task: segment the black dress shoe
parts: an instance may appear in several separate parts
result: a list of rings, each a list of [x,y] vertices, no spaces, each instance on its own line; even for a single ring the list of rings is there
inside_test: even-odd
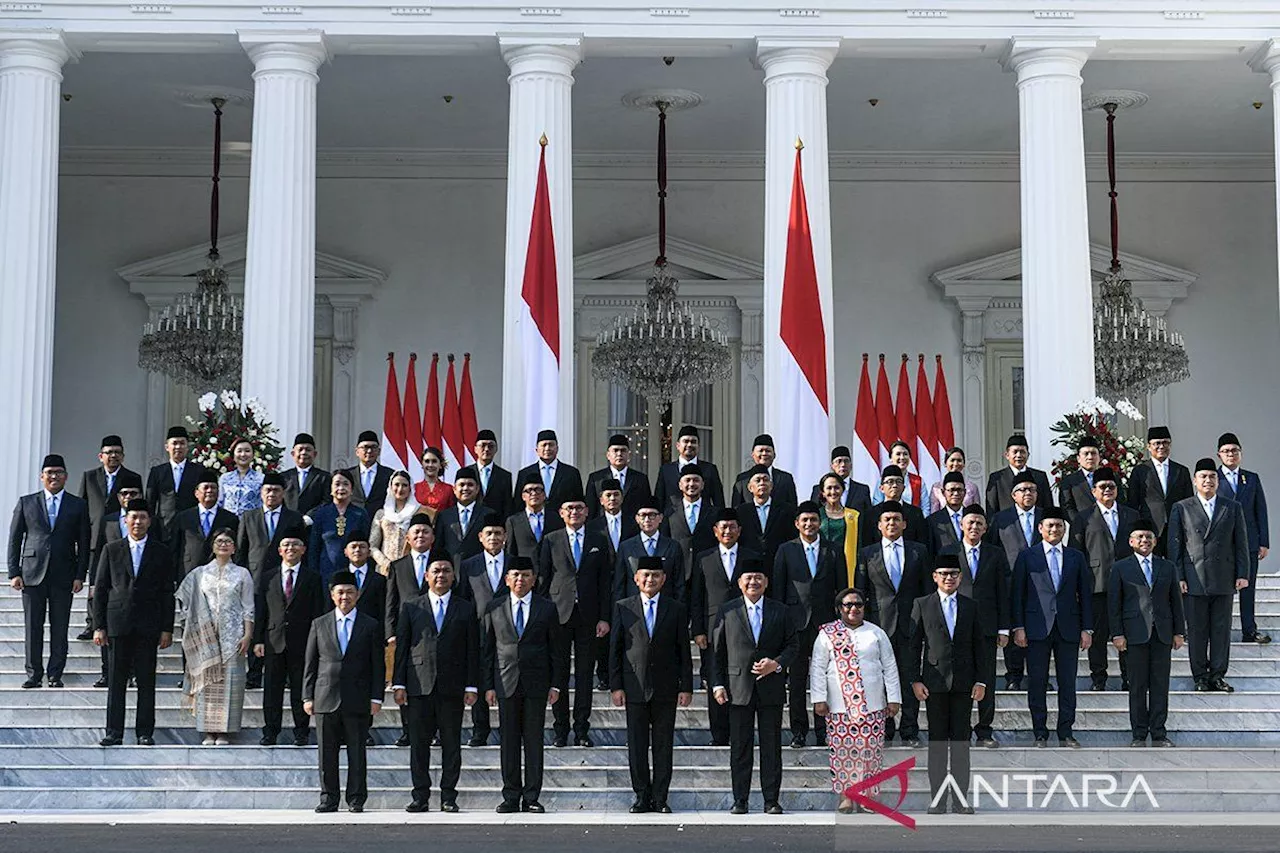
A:
[[[969,805],[953,804],[951,810],[953,814],[969,815],[973,815],[975,812],[973,807]]]
[[[155,742],[153,736],[139,736],[136,740],[137,745],[142,746],[154,746]]]
[[[1091,683],[1090,688],[1091,691],[1105,691],[1107,686],[1106,681],[1098,681],[1096,680]]]
[[[1080,742],[1072,736],[1060,737],[1059,742],[1060,747],[1076,749],[1082,748]]]
[[[729,811],[730,814],[740,815],[748,813],[748,807],[746,802],[742,801],[734,802]]]
[[[927,810],[927,814],[932,815],[939,815],[946,814],[946,807],[941,804],[936,804],[930,806]]]
[[[467,743],[467,747],[482,747],[487,745],[488,741],[487,737],[472,736]]]
[[[375,746],[376,742],[374,736],[370,733],[366,738],[366,746]]]
[[[63,688],[65,687],[64,683],[60,677],[55,679],[50,679],[47,685],[51,688]]]
[[[790,745],[793,748],[803,748],[806,744],[805,736],[801,735],[793,735]]]
[[[395,742],[395,746],[400,747],[406,747],[410,745],[410,739],[408,734],[402,733]]]
[[[998,742],[992,737],[987,738],[980,738],[976,741],[976,745],[985,748],[998,748]]]
[[[634,814],[639,814],[651,812],[651,805],[646,801],[637,798],[629,808],[629,813]]]
[[[123,742],[121,737],[111,735],[107,735],[99,741],[99,745],[103,747],[120,746]]]
[[[1271,636],[1265,633],[1259,632],[1253,638],[1253,642],[1260,644],[1267,644],[1271,642]]]
[[[582,734],[580,735],[575,735],[574,740],[574,745],[577,746],[587,748],[593,748],[595,745],[589,734]]]
[[[721,747],[730,745],[728,740],[713,740],[711,745]]]
[[[664,814],[671,814],[673,809],[665,802],[660,802],[654,804],[652,811]]]
[[[1167,737],[1152,740],[1152,746],[1162,748],[1170,748],[1175,746],[1174,742]]]
[[[1231,685],[1222,678],[1218,678],[1213,681],[1211,686],[1213,690],[1220,692],[1233,693],[1234,689]]]
[[[457,813],[460,811],[455,801],[445,801],[441,803],[440,811],[447,813]]]
[[[1035,738],[1034,745],[1037,748],[1047,748],[1047,738]]]
[[[1145,738],[1135,738],[1130,742],[1130,747],[1137,748],[1144,748],[1147,746],[1147,742]]]
[[[352,813],[361,813],[364,811],[364,807],[363,803],[353,803],[348,805],[348,811]]]
[[[421,813],[429,811],[429,801],[424,801],[414,800],[404,807],[404,811],[411,813]]]
[[[828,742],[826,736],[816,735],[815,738],[815,746],[824,748],[828,746]]]
[[[76,639],[80,641],[87,641],[93,639],[93,631],[89,629],[86,629],[76,636]]]
[[[431,747],[441,747],[441,741],[438,732],[433,738],[431,742]],[[407,734],[401,736],[405,740],[405,744],[401,744],[399,739],[397,739],[396,746],[407,746],[409,742]]]
[[[277,735],[264,735],[260,738],[259,745],[267,747],[275,746],[277,742]]]
[[[132,676],[128,680],[127,687],[131,689],[136,689],[137,685],[136,682],[136,678]]]
[[[338,807],[337,803],[329,803],[323,802],[315,807],[314,811],[317,813],[333,813],[338,811]]]
[[[501,814],[508,814],[520,812],[520,805],[518,802],[510,801],[505,801],[496,806],[495,812]]]
[[[305,735],[301,736],[295,736],[292,744],[296,747],[307,747],[309,744],[309,737]]]
[[[528,813],[539,814],[545,813],[545,809],[538,801],[530,801],[522,804],[521,811]]]
[[[595,685],[595,690],[607,691],[609,687],[607,680],[603,678],[597,678]]]
[[[1011,690],[1022,690],[1022,676],[1011,676],[1006,676],[1006,689]]]
[[[1208,681],[1204,680],[1197,680],[1194,684],[1194,690],[1197,692],[1210,692],[1212,689]]]
[[[917,749],[921,747],[922,743],[918,737],[902,738],[902,745],[910,748]]]
[[[1126,679],[1122,679],[1121,686],[1121,691],[1126,692],[1130,692],[1130,682]]]
[[[41,687],[43,681],[39,678],[33,677],[25,680],[21,685],[23,689],[32,689]]]
[[[93,687],[101,689],[106,688],[110,685],[106,676],[101,676],[98,680],[94,682]]]
[[[560,748],[567,747],[568,744],[567,735],[562,735],[556,734],[553,740],[553,747]]]
[[[246,680],[245,688],[251,690],[262,689],[262,682],[259,680]]]
[[[764,811],[765,813],[771,815],[779,815],[784,814],[784,810],[779,803],[775,802],[765,804]]]

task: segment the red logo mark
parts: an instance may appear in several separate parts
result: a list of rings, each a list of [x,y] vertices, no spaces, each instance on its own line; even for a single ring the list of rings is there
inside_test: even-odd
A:
[[[899,811],[907,793],[908,785],[908,772],[915,767],[916,759],[912,757],[863,780],[845,790],[845,796],[856,803],[899,823],[909,829],[916,830],[916,821],[911,816]],[[866,792],[891,778],[897,778],[899,789],[897,803],[891,808],[879,802]]]

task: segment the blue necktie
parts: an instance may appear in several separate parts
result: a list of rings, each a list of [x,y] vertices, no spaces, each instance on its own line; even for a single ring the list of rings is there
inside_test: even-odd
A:
[[[211,527],[211,512],[205,509],[201,514],[201,525],[204,536],[207,538],[209,535]]]
[[[767,523],[767,511],[768,505],[757,506],[757,512],[761,529],[763,531]]]
[[[349,641],[348,616],[339,620],[338,634],[338,638],[341,652],[345,655]]]
[[[1058,552],[1058,548],[1055,546],[1050,549],[1048,561],[1051,579],[1055,592],[1059,590],[1061,579],[1061,572]]]
[[[356,580],[356,584],[358,592],[362,589],[363,583],[364,569],[358,569],[354,571]]]
[[[551,466],[547,465],[543,465],[542,478],[545,492],[549,496],[551,492],[551,487],[553,476]]]
[[[542,519],[542,512],[533,514],[530,518],[532,529],[536,541],[541,542],[543,528]]]
[[[1114,541],[1117,533],[1117,512],[1114,508],[1105,512],[1108,527]]]
[[[183,470],[181,465],[172,465],[172,472],[175,492],[180,492],[180,487],[181,476]]]
[[[419,554],[416,558],[416,576],[418,589],[421,590],[425,579],[426,563],[426,554]]]
[[[958,539],[963,537],[961,526],[961,516],[959,512],[953,512],[952,516],[953,525]]]
[[[522,638],[525,627],[525,620],[523,612],[523,600],[517,600],[517,608],[514,625],[518,638]]]
[[[1034,535],[1033,528],[1033,511],[1030,511],[1024,514],[1024,529],[1026,540],[1028,546],[1032,544]]]
[[[460,518],[462,531],[465,534],[469,528],[469,525],[471,513],[471,507],[462,507],[460,510]]]
[[[760,604],[758,603],[748,606],[748,611],[750,618],[750,623],[754,640],[758,645],[761,631],[761,623]]]
[[[308,472],[299,468],[297,473],[298,479],[298,485],[299,491],[302,491],[305,487],[306,480]]]
[[[136,579],[140,570],[141,560],[143,552],[143,543],[134,542],[131,547],[132,554],[133,574]]]
[[[362,488],[366,497],[371,493],[374,476],[374,470],[370,469],[363,473],[363,477]]]
[[[1149,587],[1152,587],[1153,579],[1150,558],[1143,558],[1142,565],[1146,581]]]
[[[496,557],[489,558],[489,575],[490,585],[493,591],[496,592],[501,582],[501,574],[499,570],[498,561]]]
[[[689,529],[691,532],[696,528],[697,520],[697,515],[698,505],[695,503],[689,505],[688,516],[687,515]]]
[[[58,511],[58,496],[54,495],[49,498],[47,507],[49,528],[52,530],[56,522]]]
[[[581,548],[580,534],[575,531],[570,534],[572,542],[572,550],[575,567],[579,567],[581,562],[582,553]]]
[[[902,567],[899,552],[900,543],[894,542],[892,546],[888,568],[890,578],[895,592],[899,589],[902,575]]]
[[[956,621],[956,600],[954,594],[947,599],[947,605],[944,610],[949,636],[954,638],[954,634]]]
[[[267,530],[269,541],[274,538],[277,522],[277,510],[271,510],[266,513]]]
[[[656,621],[656,600],[649,599],[645,620],[648,636],[652,638]]]
[[[816,577],[817,569],[817,544],[805,546],[806,557],[811,577]]]
[[[978,546],[970,548],[969,557],[971,572],[971,579],[975,581],[977,577],[979,568],[979,561],[980,554]]]
[[[445,615],[445,605],[443,599],[440,599],[437,603],[435,618],[435,622],[437,633],[438,635],[441,631]]]
[[[114,487],[115,474],[108,472],[106,475],[106,492],[109,496],[112,492]]]
[[[655,538],[650,538],[646,540],[646,549],[649,556],[654,556],[655,552]]]
[[[610,530],[611,540],[614,547],[616,549],[619,543],[620,533],[620,520],[617,516],[610,520]]]
[[[491,473],[491,467],[485,466],[480,470],[481,480],[481,486],[482,492],[487,493],[489,485],[489,480]]]

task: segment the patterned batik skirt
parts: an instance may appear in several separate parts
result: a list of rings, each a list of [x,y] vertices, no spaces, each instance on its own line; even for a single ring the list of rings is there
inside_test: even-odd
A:
[[[883,753],[885,741],[885,710],[878,710],[865,715],[858,715],[845,712],[828,714],[826,728],[830,752],[830,762],[833,790],[842,795],[853,785],[883,770]],[[873,796],[878,792],[878,786],[866,793]]]

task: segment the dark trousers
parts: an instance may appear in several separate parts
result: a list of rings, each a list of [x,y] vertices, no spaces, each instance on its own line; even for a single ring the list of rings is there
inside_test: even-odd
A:
[[[778,705],[760,705],[754,696],[750,703],[745,705],[729,704],[731,777],[733,801],[745,803],[748,799],[754,763],[754,731],[757,724],[759,729],[761,789],[765,805],[778,802],[780,793],[782,772],[781,739],[782,707]]]
[[[1022,679],[1026,671],[1026,650],[1010,641],[1003,651],[1003,656],[1005,664],[1005,679]]]
[[[1028,676],[1028,705],[1032,718],[1033,734],[1038,739],[1047,739],[1047,686],[1049,674],[1049,660],[1051,653],[1055,663],[1058,689],[1058,708],[1057,733],[1059,739],[1072,736],[1076,713],[1076,681],[1079,651],[1079,637],[1063,638],[1055,624],[1046,639],[1029,641],[1026,656]]]
[[[1232,615],[1232,594],[1204,596],[1189,595],[1183,596],[1191,674],[1196,681],[1224,678],[1229,662],[1230,638]]]
[[[264,672],[263,714],[264,720],[263,735],[273,738],[278,735],[282,727],[284,691],[287,683],[293,722],[293,731],[295,738],[305,738],[309,736],[310,719],[303,707],[304,654],[302,650],[287,650],[283,653],[267,652],[263,659],[265,663]]]
[[[1087,652],[1091,679],[1095,683],[1105,683],[1108,676],[1108,655],[1111,645],[1108,640],[1112,635],[1109,624],[1108,601],[1108,593],[1094,593],[1092,598],[1094,641]],[[1122,682],[1128,680],[1127,663],[1127,652],[1119,652],[1119,665]]]
[[[155,726],[155,699],[156,667],[159,637],[153,634],[128,634],[109,637],[109,687],[106,731],[109,736],[123,737],[125,723],[125,709],[127,685],[131,674],[136,680],[137,702],[135,732],[138,737],[153,737]]]
[[[978,713],[978,720],[977,725],[973,727],[973,733],[979,739],[989,739],[993,737],[993,727],[995,708],[995,684],[987,686],[983,699],[977,703]],[[984,659],[988,662],[989,671],[994,673],[996,654],[998,650],[997,636],[984,636],[982,640],[982,652]],[[930,723],[930,741],[933,741],[932,728],[932,723]]]
[[[788,680],[789,723],[792,736],[806,737],[810,729],[810,714],[807,696],[812,648],[818,632],[818,626],[812,622],[809,626],[798,634],[799,647],[797,655],[789,669]],[[826,737],[825,718],[813,714],[812,719],[812,728],[819,740]]]
[[[25,631],[25,668],[28,678],[41,679],[47,675],[49,680],[61,679],[64,671],[69,649],[68,638],[73,597],[70,585],[62,586],[47,582],[34,586],[24,586],[22,591]],[[47,669],[44,663],[44,629],[47,617],[50,633],[50,653]]]
[[[607,634],[605,637],[596,639],[595,645],[596,665],[595,670],[597,680],[607,684],[609,679],[609,637]]]
[[[973,702],[970,692],[931,692],[926,702],[926,716],[929,731],[928,748],[928,773],[932,800],[943,787],[947,776],[951,775],[959,789],[967,796],[970,783],[970,718]]]
[[[887,716],[885,722],[885,733],[886,743],[892,740],[896,731],[904,741],[909,738],[919,738],[919,719],[920,702],[915,696],[912,686],[906,679],[907,668],[905,664],[909,656],[909,638],[905,636],[891,640],[900,676],[901,704],[899,721],[895,724],[895,718]]]
[[[1149,735],[1156,740],[1167,738],[1168,695],[1170,684],[1171,656],[1172,647],[1153,637],[1149,643],[1128,645],[1130,682],[1129,701],[1130,719],[1133,739],[1143,740]]]
[[[631,781],[637,800],[652,804],[666,803],[673,773],[673,749],[677,704],[675,699],[655,700],[647,702],[630,702],[626,703],[627,747]],[[652,748],[653,764],[650,771],[650,748]]]
[[[483,691],[481,691],[471,708],[472,732],[472,738],[480,738],[487,742],[492,731],[490,707],[485,700]]]
[[[708,681],[706,689],[709,727],[713,745],[727,745],[730,741],[729,704],[721,705],[715,701],[711,683]],[[705,674],[710,674],[714,653],[709,642],[708,647],[700,651],[700,671]]]
[[[1250,556],[1249,585],[1238,592],[1239,598],[1241,624],[1243,635],[1247,639],[1258,633],[1255,614],[1256,584],[1259,563],[1256,549],[1253,549]]]
[[[569,659],[572,658],[573,712],[572,728],[575,735],[584,736],[589,732],[594,685],[593,671],[595,667],[596,621],[583,616],[576,604],[568,622],[562,624],[562,632],[570,642],[564,644],[564,671],[569,672]],[[569,711],[569,689],[562,690],[552,707],[554,732],[557,737],[567,737],[570,728]]]
[[[321,803],[335,805],[340,801],[341,790],[339,774],[339,750],[345,742],[348,764],[346,799],[347,805],[364,804],[367,799],[367,751],[366,740],[372,720],[368,713],[349,713],[338,711],[315,715],[318,747],[317,751],[321,786]]]
[[[542,787],[546,694],[530,696],[521,691],[512,697],[499,699],[500,762],[503,784],[502,793],[504,802],[515,803],[523,799],[526,803],[538,801]]]
[[[410,765],[412,780],[412,800],[425,803],[429,800],[432,782],[430,772],[430,749],[433,738],[438,731],[440,737],[442,758],[440,789],[442,802],[456,802],[458,781],[461,769],[461,734],[464,703],[461,695],[441,695],[438,691],[428,695],[410,696],[406,707],[408,711],[410,743]]]
[[[269,655],[259,658],[254,654],[251,649],[248,655],[246,685],[265,684],[264,677],[266,659]]]

